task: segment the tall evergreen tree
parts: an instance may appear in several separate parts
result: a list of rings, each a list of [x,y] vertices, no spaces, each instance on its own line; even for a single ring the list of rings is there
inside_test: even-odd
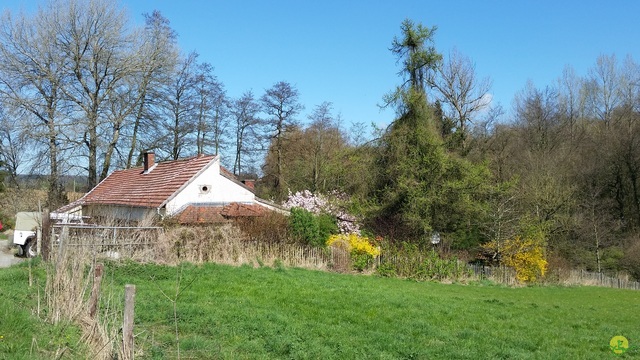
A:
[[[468,231],[473,220],[481,210],[481,203],[477,200],[489,173],[484,166],[476,166],[448,152],[442,139],[441,122],[434,114],[437,108],[428,102],[425,88],[427,81],[441,57],[430,44],[435,30],[413,24],[409,19],[402,23],[402,37],[394,39],[392,51],[403,64],[402,74],[406,76],[404,83],[384,99],[397,107],[398,116],[382,137],[377,161],[378,177],[373,193],[377,203],[375,221],[378,230],[397,238],[419,240],[434,231],[449,233]]]

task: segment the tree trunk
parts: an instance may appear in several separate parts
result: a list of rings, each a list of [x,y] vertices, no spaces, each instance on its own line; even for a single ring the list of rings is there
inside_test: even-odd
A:
[[[127,169],[133,166],[132,162],[137,145],[137,138],[141,120],[143,115],[145,102],[146,102],[146,91],[143,92],[140,99],[140,103],[138,107],[138,110],[136,115],[132,132],[132,137],[131,144],[127,158],[126,167]]]
[[[172,154],[173,160],[178,160],[179,158],[180,147],[179,140],[180,131],[179,130],[179,125],[180,123],[179,116],[176,112],[176,114],[174,114],[174,120],[173,139]]]
[[[597,225],[597,221],[595,217],[595,206],[596,205],[592,204],[592,215],[594,234],[596,244],[596,257],[598,273],[601,273],[602,269],[601,268],[600,245],[600,239]]]
[[[109,144],[106,151],[101,174],[99,180],[102,181],[108,176],[112,157],[113,153],[115,150],[119,139],[120,131],[120,125],[122,125],[118,122],[114,124],[114,131],[111,142]]]
[[[275,182],[275,188],[278,199],[282,198],[282,148],[280,138],[278,138],[277,141],[277,150],[276,148],[277,156],[277,172]]]
[[[88,149],[88,188],[93,189],[97,184],[97,154],[98,150],[97,148],[98,142],[96,116],[97,118],[97,113],[94,117],[89,119],[91,122],[89,126],[88,133],[89,140],[85,139],[85,143]]]
[[[65,198],[63,188],[60,183],[58,169],[58,164],[57,159],[58,155],[57,134],[55,126],[54,109],[50,107],[49,114],[49,118],[46,123],[48,127],[48,143],[49,153],[50,171],[49,178],[48,207],[54,210],[58,208],[58,207]]]
[[[237,140],[236,153],[234,165],[234,175],[238,176],[241,170],[241,162],[242,142],[242,134],[239,134]]]

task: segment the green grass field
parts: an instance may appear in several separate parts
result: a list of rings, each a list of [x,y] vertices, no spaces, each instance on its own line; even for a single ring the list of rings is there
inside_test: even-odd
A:
[[[42,268],[37,265],[39,261],[35,259],[32,274],[32,286],[29,286],[29,267],[27,262],[8,268],[0,268],[0,360],[35,359],[52,359],[61,358],[66,359],[85,358],[85,348],[80,344],[81,331],[71,323],[61,323],[54,326],[41,320],[38,314],[38,302],[39,294],[41,299],[40,315],[44,317],[45,310],[42,305],[45,274]]]
[[[181,358],[193,359],[543,359],[589,359],[640,358],[640,291],[586,287],[534,287],[512,288],[483,284],[472,285],[424,283],[370,276],[344,275],[298,269],[235,267],[217,265],[169,267],[131,264],[108,265],[104,281],[104,300],[122,299],[124,284],[135,284],[137,288],[135,330],[138,359],[175,359],[178,353],[173,302],[178,281],[182,290],[176,301],[177,327]],[[0,323],[0,359],[15,353],[23,345],[9,338],[10,330],[25,321],[37,330],[39,339],[59,333],[67,339],[49,340],[53,345],[77,340],[77,333],[71,328],[50,329],[27,316],[13,317],[10,326]],[[1,297],[3,305],[10,300],[34,307],[34,290],[19,290],[26,284],[24,267],[0,270]],[[609,348],[610,338],[623,334],[629,341],[630,349],[622,355],[615,355]],[[81,354],[81,349],[72,349],[71,353]]]

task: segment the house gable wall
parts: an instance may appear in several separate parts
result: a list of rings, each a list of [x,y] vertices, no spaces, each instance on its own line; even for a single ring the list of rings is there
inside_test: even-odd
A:
[[[255,196],[252,192],[241,185],[225,177],[220,174],[220,163],[218,158],[216,161],[198,176],[195,178],[166,204],[166,215],[170,216],[174,215],[188,204],[197,204],[201,203],[216,204],[225,204],[233,202],[250,203],[254,202]]]

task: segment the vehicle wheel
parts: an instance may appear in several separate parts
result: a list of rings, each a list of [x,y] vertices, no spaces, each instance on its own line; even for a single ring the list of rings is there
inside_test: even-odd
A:
[[[35,239],[29,239],[24,246],[24,253],[27,258],[32,258],[37,256],[37,240]]]

